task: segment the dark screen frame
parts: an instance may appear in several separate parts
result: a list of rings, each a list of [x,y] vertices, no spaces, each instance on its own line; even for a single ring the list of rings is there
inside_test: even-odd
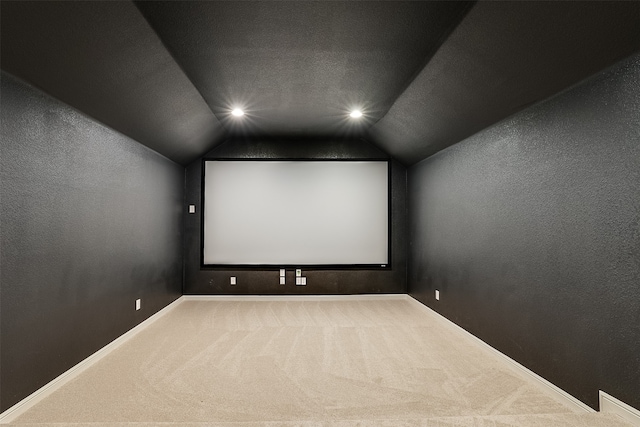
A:
[[[296,269],[301,268],[307,270],[391,270],[392,262],[392,162],[390,158],[352,158],[344,159],[322,158],[251,158],[207,157],[202,159],[201,166],[201,198],[200,221],[200,270],[263,270]],[[204,264],[204,228],[205,206],[205,164],[209,161],[215,161],[282,162],[387,162],[387,168],[387,235],[387,264],[291,264],[287,263],[281,264]]]

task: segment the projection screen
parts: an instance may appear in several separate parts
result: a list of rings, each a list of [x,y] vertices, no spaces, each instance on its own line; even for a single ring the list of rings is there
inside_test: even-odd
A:
[[[203,235],[202,266],[351,266],[385,268],[389,263],[389,199],[389,162],[385,160],[344,161],[328,160],[205,160],[203,166]]]

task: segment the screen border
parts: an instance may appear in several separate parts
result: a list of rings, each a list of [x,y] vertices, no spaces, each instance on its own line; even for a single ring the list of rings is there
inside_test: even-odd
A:
[[[200,200],[201,204],[200,215],[200,270],[270,270],[302,268],[306,270],[391,270],[392,262],[392,162],[390,158],[281,158],[243,158],[221,157],[204,157],[201,162],[201,189]],[[209,161],[236,161],[259,162],[267,161],[272,162],[376,162],[387,162],[387,207],[388,211],[387,224],[387,264],[204,264],[204,226],[205,204],[205,164]]]

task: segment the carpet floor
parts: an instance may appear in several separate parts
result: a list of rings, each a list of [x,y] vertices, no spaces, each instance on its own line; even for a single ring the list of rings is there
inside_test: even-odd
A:
[[[16,419],[9,425],[24,426],[195,426],[417,426],[450,427],[559,426],[628,427],[624,421],[612,415],[580,412],[556,400],[535,382],[520,374],[506,362],[430,311],[407,299],[355,299],[334,301],[317,300],[256,301],[185,301]]]

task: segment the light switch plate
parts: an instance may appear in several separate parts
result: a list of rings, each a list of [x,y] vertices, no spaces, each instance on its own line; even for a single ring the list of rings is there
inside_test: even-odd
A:
[[[236,278],[235,276],[231,276],[230,279],[230,284],[232,285],[236,285]]]
[[[280,277],[284,277],[286,274],[285,269],[280,269]]]
[[[194,205],[189,205],[189,214],[194,214],[196,211],[196,206]]]
[[[439,290],[435,290],[435,298],[436,300],[440,300],[440,294]]]
[[[302,274],[302,270],[300,269],[296,269],[296,277],[301,277]]]
[[[135,306],[136,311],[141,309],[141,299],[136,299]]]

